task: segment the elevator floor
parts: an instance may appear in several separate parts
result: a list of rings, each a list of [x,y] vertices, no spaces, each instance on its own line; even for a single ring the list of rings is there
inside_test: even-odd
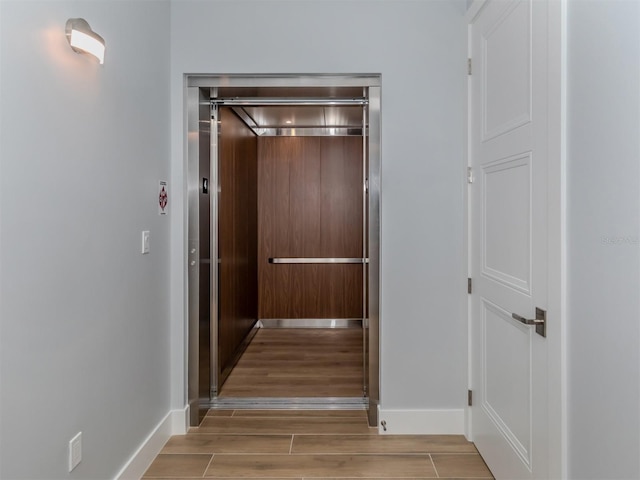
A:
[[[361,397],[363,393],[363,374],[362,329],[270,329],[264,328],[259,330],[221,389],[220,397]]]

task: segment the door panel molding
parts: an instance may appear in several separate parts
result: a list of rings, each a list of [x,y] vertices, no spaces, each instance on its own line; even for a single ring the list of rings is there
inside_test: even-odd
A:
[[[532,380],[531,350],[532,346],[531,341],[532,329],[518,323],[511,318],[511,313],[482,297],[482,328],[483,332],[482,361],[485,365],[481,400],[481,406],[495,426],[499,429],[525,464],[531,469],[532,420],[533,416],[530,395]],[[518,364],[513,362],[492,364],[487,352],[500,349],[508,349],[521,354],[524,350],[526,354],[521,356],[525,361]],[[506,388],[512,392],[509,405],[497,405],[501,400],[498,393]],[[515,422],[505,417],[518,416],[512,410],[520,410],[520,418],[526,418],[527,422],[519,425],[515,428],[510,428]],[[501,332],[488,332],[490,328]],[[494,390],[496,393],[494,401]]]
[[[489,162],[482,166],[482,179],[480,185],[483,204],[482,233],[482,273],[485,277],[531,296],[532,270],[532,246],[529,240],[532,232],[532,152],[528,151],[507,158]],[[505,243],[505,237],[499,234],[506,230],[521,238],[521,241]],[[515,264],[520,271],[508,271],[507,264]],[[512,198],[511,202],[504,202],[504,198]],[[488,219],[487,212],[492,211],[492,217]],[[504,191],[514,189],[515,193]]]
[[[532,74],[531,3],[521,0],[508,2],[503,13],[494,24],[488,26],[482,37],[481,53],[483,60],[481,65],[482,97],[482,142],[486,142],[499,136],[512,131],[531,122],[532,84]],[[490,77],[489,64],[500,61],[511,64],[511,68],[505,75]],[[526,37],[512,36],[510,30],[526,31]],[[500,103],[500,111],[495,111],[490,107]],[[494,97],[498,97],[504,101],[494,102]]]

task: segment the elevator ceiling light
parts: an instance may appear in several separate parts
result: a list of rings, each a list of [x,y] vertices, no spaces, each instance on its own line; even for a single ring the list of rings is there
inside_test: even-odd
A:
[[[92,31],[87,21],[81,18],[70,18],[66,24],[66,33],[67,39],[72,49],[77,53],[90,54],[97,58],[100,64],[104,64],[105,43],[104,39],[99,35]]]

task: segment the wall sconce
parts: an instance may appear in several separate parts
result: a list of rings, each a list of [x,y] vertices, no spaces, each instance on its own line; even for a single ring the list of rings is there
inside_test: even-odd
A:
[[[91,28],[87,21],[81,18],[72,18],[67,20],[66,25],[66,33],[67,39],[73,51],[77,53],[87,53],[92,55],[98,59],[100,64],[104,64],[105,43],[104,39],[99,35],[91,30]]]

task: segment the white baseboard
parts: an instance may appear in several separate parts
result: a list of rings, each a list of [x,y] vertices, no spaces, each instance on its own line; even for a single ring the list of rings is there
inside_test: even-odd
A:
[[[187,430],[188,406],[183,409],[179,409],[170,411],[166,415],[142,443],[120,471],[115,477],[116,480],[139,480],[158,454],[171,435],[176,435],[185,434]]]
[[[436,410],[400,410],[379,408],[379,415],[380,422],[385,421],[386,431],[380,425],[378,433],[385,434],[465,434],[465,409]]]
[[[182,435],[187,433],[189,427],[188,423],[189,415],[189,406],[187,405],[182,409],[178,409],[171,411],[172,425],[172,435]]]

